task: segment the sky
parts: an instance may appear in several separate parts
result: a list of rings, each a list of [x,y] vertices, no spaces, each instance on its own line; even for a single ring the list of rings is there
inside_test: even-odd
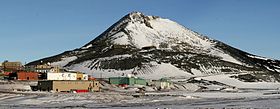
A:
[[[279,29],[280,23],[280,0],[168,0],[80,0],[0,0],[0,63],[5,60],[14,61],[20,61],[26,63],[46,57],[52,56],[66,51],[81,47],[92,40],[125,15],[133,11],[138,11],[148,15],[153,15],[158,16],[172,20],[193,30],[214,39],[219,40],[225,43],[250,53],[275,59],[280,59],[280,33]]]

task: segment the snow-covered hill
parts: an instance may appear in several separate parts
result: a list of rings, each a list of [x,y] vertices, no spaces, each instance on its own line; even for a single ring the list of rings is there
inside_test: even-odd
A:
[[[133,74],[142,77],[152,79],[158,79],[163,77],[176,78],[188,78],[194,76],[200,76],[221,74],[228,73],[250,73],[258,78],[265,81],[276,80],[280,80],[279,76],[280,70],[280,61],[266,58],[265,59],[242,51],[225,44],[219,41],[209,38],[191,30],[173,21],[155,16],[147,16],[139,12],[132,12],[125,16],[89,43],[78,49],[68,51],[58,55],[42,59],[32,62],[26,65],[33,65],[40,64],[40,62],[47,63],[49,62],[53,65],[58,65],[73,70],[77,70],[91,74],[97,77],[102,77],[119,76],[127,74]]]

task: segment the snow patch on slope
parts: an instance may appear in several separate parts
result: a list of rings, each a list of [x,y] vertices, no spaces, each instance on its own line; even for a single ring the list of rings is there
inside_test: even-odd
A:
[[[70,57],[62,58],[61,61],[59,61],[51,63],[51,66],[56,66],[63,67],[68,64],[68,63],[77,59],[77,56],[74,56]]]
[[[156,79],[156,80],[158,79],[172,77],[191,77],[192,75],[188,72],[181,70],[169,63],[163,63],[159,64],[151,62],[152,65],[153,63],[152,72],[144,74],[145,75],[139,75],[139,77],[142,77],[146,79]]]
[[[83,49],[87,49],[92,47],[94,45],[90,44],[84,47],[81,48]]]
[[[98,60],[111,60],[117,58],[121,59],[131,57],[133,56],[129,54],[125,54],[123,55],[117,55],[109,57],[98,58]]]
[[[218,75],[203,77],[197,77],[196,79],[200,80],[202,79],[210,81],[215,81],[226,84],[231,86],[235,86],[236,88],[253,89],[276,89],[280,88],[280,83],[276,82],[244,82],[237,80],[239,79],[233,78],[231,78],[229,77],[234,75],[226,74],[228,75]]]
[[[97,65],[97,68],[91,69],[93,63],[91,62],[93,61],[86,61],[79,64],[76,64],[69,67],[69,69],[75,70],[78,71],[83,71],[81,72],[86,73],[93,76],[93,77],[100,78],[117,77],[122,76],[128,74],[132,74],[130,73],[134,70],[133,69],[127,70],[123,70],[107,69],[100,69]]]
[[[222,60],[230,62],[237,64],[242,65],[242,63],[234,58],[228,54],[227,54],[220,50],[216,49],[212,49],[211,52],[207,53],[214,56],[217,56],[222,58]]]
[[[269,58],[262,57],[260,56],[248,55],[247,56],[252,58],[264,60],[268,60]]]
[[[149,69],[153,69],[149,72],[145,72],[145,74],[142,74],[140,73],[135,76],[140,77],[147,79],[158,79],[168,77],[189,77],[193,76],[189,73],[179,69],[169,63],[163,63],[161,64],[151,63],[154,64],[152,68]],[[90,61],[85,61],[85,62],[78,64],[73,65],[70,67],[68,68],[78,71],[82,71],[97,78],[101,78],[100,77],[104,78],[115,77],[124,76],[128,74],[133,74],[131,73],[135,72],[135,69],[124,70],[106,69],[101,69],[99,68],[95,69],[91,69],[91,66],[92,62]]]

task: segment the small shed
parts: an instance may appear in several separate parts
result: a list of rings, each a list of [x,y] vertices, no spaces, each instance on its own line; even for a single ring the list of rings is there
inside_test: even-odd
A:
[[[95,81],[97,80],[93,81],[93,83],[91,87],[90,86],[90,91],[95,92],[99,92],[100,90],[100,85],[99,81]]]
[[[169,89],[171,85],[171,82],[167,79],[161,78],[163,79],[157,80],[152,81],[152,82],[155,86],[157,89]]]

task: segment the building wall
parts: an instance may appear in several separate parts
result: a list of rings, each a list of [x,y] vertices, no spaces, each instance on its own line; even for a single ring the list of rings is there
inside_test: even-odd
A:
[[[50,72],[51,69],[45,68],[37,68],[36,67],[35,72],[39,72],[44,73]]]
[[[133,85],[134,83],[134,78],[122,77],[111,77],[110,79],[109,77],[110,84],[118,84],[116,85],[122,84]]]
[[[91,81],[53,81],[53,90],[57,92],[66,91],[70,91],[71,89],[74,90],[72,89],[81,90],[86,90],[90,89],[90,85],[94,83]]]
[[[75,73],[47,73],[47,80],[77,80],[77,74]]]
[[[17,80],[38,80],[38,73],[36,72],[27,72],[19,71],[21,72],[17,72]]]
[[[35,69],[36,68],[42,69],[40,68],[44,69],[51,69],[53,67],[49,65],[36,65]]]
[[[147,85],[147,83],[145,79],[137,78],[136,77],[134,84],[143,85]]]
[[[38,90],[43,91],[49,91],[53,90],[53,81],[38,81]]]
[[[109,77],[110,84],[117,84],[118,85],[123,84],[132,85],[136,84],[141,85],[146,85],[146,80],[140,78],[136,78],[130,77],[132,78],[126,77],[111,77],[110,79]]]
[[[83,74],[81,73],[77,73],[77,80],[82,80],[83,78]]]
[[[166,89],[170,88],[170,83],[169,82],[159,81],[154,81],[155,86],[160,89]]]
[[[111,84],[121,84],[121,78],[119,77],[113,77],[109,78],[110,85]]]
[[[52,68],[52,66],[48,65],[37,65],[33,68],[35,72],[39,72],[44,73],[50,72],[50,71]]]
[[[66,91],[68,92],[72,90],[87,90],[96,91],[100,91],[100,85],[98,81],[83,81],[77,80],[78,81],[68,80],[64,81],[66,80],[60,81],[62,80],[57,80],[51,81],[53,80],[49,80],[45,81],[38,81],[38,89],[42,91],[52,91],[59,92]]]
[[[90,77],[86,74],[83,74],[83,79],[81,80],[88,80],[89,78]]]
[[[92,91],[100,91],[100,85],[99,81],[93,81]]]
[[[77,73],[77,80],[88,80],[88,78],[89,78],[87,74]]]

